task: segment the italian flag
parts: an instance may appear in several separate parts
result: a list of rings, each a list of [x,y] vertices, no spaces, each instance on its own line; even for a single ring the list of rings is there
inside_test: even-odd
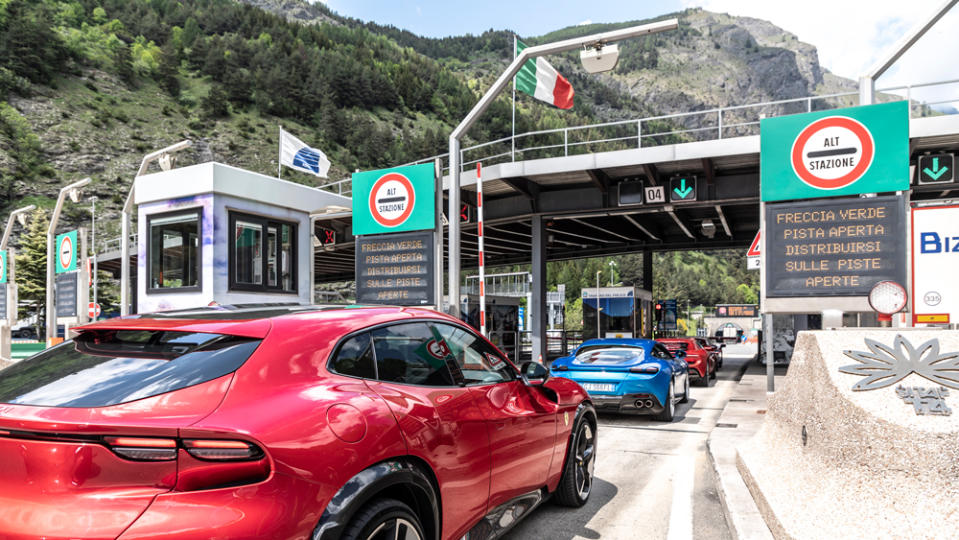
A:
[[[516,89],[529,95],[553,105],[561,109],[569,109],[573,107],[574,91],[567,79],[561,75],[542,57],[527,60],[514,79]],[[517,54],[528,46],[517,39],[516,44]]]

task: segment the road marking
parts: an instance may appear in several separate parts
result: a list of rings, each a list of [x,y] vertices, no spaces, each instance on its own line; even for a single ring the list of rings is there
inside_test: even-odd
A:
[[[676,460],[678,469],[673,478],[673,494],[667,540],[692,540],[693,524],[693,506],[695,457],[690,455]]]

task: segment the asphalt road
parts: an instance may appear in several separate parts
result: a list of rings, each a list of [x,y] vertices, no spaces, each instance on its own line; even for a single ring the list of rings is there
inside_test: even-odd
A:
[[[667,425],[642,416],[628,416],[600,413],[595,478],[589,502],[580,509],[568,509],[547,501],[504,537],[509,540],[548,539],[553,540],[595,539],[612,540],[664,539],[668,540],[695,539],[722,540],[731,539],[718,496],[715,477],[706,451],[706,440],[717,422],[745,365],[755,354],[755,346],[739,345],[726,348],[723,366],[709,388],[692,386],[689,403],[678,405],[675,420]]]

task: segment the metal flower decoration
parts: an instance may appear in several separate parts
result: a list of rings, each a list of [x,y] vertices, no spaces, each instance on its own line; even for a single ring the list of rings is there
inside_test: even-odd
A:
[[[914,373],[943,386],[959,389],[959,352],[940,354],[939,339],[932,339],[915,347],[901,335],[897,335],[891,347],[867,338],[863,341],[871,351],[844,351],[844,354],[861,363],[840,367],[838,371],[849,374],[865,376],[852,387],[854,391],[872,390],[894,385],[912,373]]]

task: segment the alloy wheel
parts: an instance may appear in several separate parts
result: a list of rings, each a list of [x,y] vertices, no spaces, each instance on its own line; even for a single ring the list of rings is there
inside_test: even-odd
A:
[[[594,467],[595,465],[595,437],[592,429],[588,421],[584,421],[581,426],[579,435],[577,438],[577,445],[575,457],[575,483],[578,494],[581,499],[586,499],[591,491]]]
[[[422,540],[415,526],[410,522],[402,518],[394,518],[384,522],[374,529],[367,538],[367,540]]]

